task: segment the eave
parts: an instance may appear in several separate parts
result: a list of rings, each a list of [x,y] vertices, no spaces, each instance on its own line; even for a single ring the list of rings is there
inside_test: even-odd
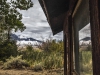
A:
[[[47,18],[47,20],[49,24],[54,35],[63,30],[63,25],[66,13],[69,9],[69,0],[39,0],[41,6]]]

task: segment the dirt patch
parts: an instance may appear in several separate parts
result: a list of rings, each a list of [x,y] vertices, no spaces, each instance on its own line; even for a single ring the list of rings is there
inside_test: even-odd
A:
[[[64,75],[63,72],[63,70],[59,69],[53,70],[49,70],[37,71],[38,72],[31,70],[15,70],[17,69],[9,70],[4,70],[0,69],[0,75]]]

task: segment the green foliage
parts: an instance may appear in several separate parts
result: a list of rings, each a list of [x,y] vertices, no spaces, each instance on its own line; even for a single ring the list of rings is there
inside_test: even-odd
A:
[[[33,48],[32,45],[27,45],[25,50],[19,52],[20,55],[23,55],[23,59],[25,59],[29,61],[30,60],[34,61],[39,59],[41,58],[38,58],[40,54],[41,56],[41,52],[40,52],[36,49]]]
[[[10,38],[10,35],[13,29],[15,32],[19,30],[22,31],[24,31],[25,27],[26,28],[22,22],[22,14],[18,11],[19,9],[22,10],[27,10],[33,6],[33,4],[31,0],[0,0],[0,41],[1,39],[0,44],[0,59],[3,60],[4,60],[12,55],[12,56],[16,56],[17,52],[17,46],[15,41],[10,40],[11,36]]]
[[[46,56],[44,60],[43,59],[44,63],[43,61],[44,65],[44,68],[47,69],[52,69],[63,68],[63,59],[61,54],[59,53],[51,53],[50,55]]]
[[[4,16],[0,16],[0,38],[1,42],[0,43],[1,43],[7,39],[7,35],[5,31],[4,32],[4,27],[2,25],[4,24],[5,20]]]
[[[56,42],[55,40],[49,41],[48,39],[48,43],[47,41],[44,45],[44,43],[38,46],[40,49],[37,48],[33,48],[32,45],[27,45],[25,50],[24,51],[20,51],[19,54],[20,54],[24,57],[22,58],[26,60],[30,63],[30,66],[31,64],[34,70],[50,69],[62,68],[63,66],[63,60],[64,62],[63,57],[63,42],[62,41]]]
[[[15,41],[5,41],[1,43],[0,44],[0,60],[6,61],[4,60],[8,58],[12,55],[13,56],[15,56],[17,55],[17,46]]]
[[[46,40],[46,42],[44,42],[40,45],[38,47],[43,50],[47,52],[57,52],[55,51],[60,52],[64,52],[63,47],[63,42],[62,41],[58,41],[58,42],[55,40],[51,40],[53,39],[49,40]]]
[[[37,71],[39,71],[43,70],[43,63],[41,62],[39,63],[35,62],[33,63],[35,64],[31,65],[31,69]]]
[[[80,69],[81,73],[84,73],[84,75],[88,74],[91,75],[92,73],[92,55],[91,51],[81,51],[80,54]]]
[[[18,30],[22,31],[26,28],[22,22],[22,15],[18,10],[18,9],[23,10],[28,10],[31,6],[32,8],[33,4],[31,0],[8,0],[10,1],[4,0],[0,0],[0,15],[3,16],[4,16],[4,22],[2,25],[0,22],[0,30],[1,28],[3,32],[1,33],[5,33],[5,31],[6,31],[8,35],[7,36],[9,40],[10,38],[10,34],[12,30],[15,30],[15,32]]]
[[[11,56],[10,58],[5,61],[8,61],[4,63],[3,68],[4,69],[17,69],[15,68],[20,69],[21,69],[25,67],[29,67],[29,64],[24,60],[22,60],[22,56],[13,57]]]
[[[3,61],[0,61],[0,66],[3,65]]]

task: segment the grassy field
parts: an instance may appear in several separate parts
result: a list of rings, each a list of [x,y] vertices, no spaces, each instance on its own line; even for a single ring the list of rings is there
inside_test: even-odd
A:
[[[92,55],[91,51],[87,51],[83,50],[84,51],[80,51],[80,74],[83,75],[93,75],[92,72],[93,72],[92,67]]]
[[[10,70],[0,70],[0,75],[64,75],[63,72],[64,71],[60,69],[50,70],[37,71],[37,72],[33,70],[21,70],[14,69]]]
[[[40,45],[39,44],[37,48],[35,48],[31,45],[26,45],[26,47],[20,50],[18,50],[17,55],[18,56],[10,56],[10,57],[5,59],[5,61],[1,61],[0,64],[1,64],[0,75],[63,75],[64,71],[63,73],[63,63],[64,65],[63,60],[64,62],[63,55],[64,57],[63,53],[64,55],[63,51],[64,53],[63,46],[63,42],[61,41],[56,42],[55,40],[47,40],[47,41]]]
[[[17,55],[18,56],[10,56],[10,57],[5,59],[5,61],[0,61],[0,75],[64,75],[64,69],[63,71],[64,65],[64,57],[63,42],[61,41],[56,42],[55,40],[48,40],[42,44],[38,45],[38,47],[36,48],[32,47],[32,45],[26,45],[26,47],[24,48],[20,48],[20,50],[18,50]],[[79,59],[80,59],[79,63],[80,61],[80,74],[83,75],[92,75],[92,57],[91,50],[80,50],[79,55],[80,53]]]
[[[30,66],[30,68],[25,69],[27,68],[25,68],[17,70],[19,69],[13,69],[7,70],[9,69],[6,70],[0,69],[0,75],[64,75],[64,72],[63,67],[62,68],[52,69],[40,69],[43,67],[39,67],[42,65],[36,65],[38,66],[34,65],[36,66],[32,65],[34,66]],[[92,60],[91,51],[81,51],[80,54],[80,75],[93,75],[92,72],[92,61],[91,63]],[[49,64],[48,64],[49,67],[51,65]],[[50,55],[49,59],[51,57]],[[63,66],[63,64],[61,64],[62,66]],[[50,61],[48,62],[50,63]],[[37,68],[37,72],[36,70]]]

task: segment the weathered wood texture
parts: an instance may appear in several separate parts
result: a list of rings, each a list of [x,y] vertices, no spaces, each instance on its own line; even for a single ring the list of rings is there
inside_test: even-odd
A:
[[[67,46],[66,40],[67,42],[66,36],[63,32],[64,36],[63,34],[64,40],[64,75],[67,75],[67,49],[66,44]]]
[[[68,23],[68,17],[66,17],[65,21],[64,22],[63,35],[64,33],[64,75],[68,75],[68,25],[67,27]],[[67,13],[66,15],[67,16]]]
[[[68,57],[69,61],[69,65],[70,75],[73,75],[73,67],[74,69],[73,64],[73,28],[72,15],[70,15],[68,19],[68,23],[69,21],[68,26],[68,30],[69,38],[68,36],[69,42],[68,46],[69,44],[69,50],[68,55],[69,53],[69,59]]]
[[[100,0],[89,0],[90,10],[90,18],[91,30],[91,34],[92,48],[92,53],[93,67],[93,75],[100,75]]]
[[[68,18],[68,14],[65,20],[64,27],[64,75],[73,75],[73,43],[72,30],[72,16],[69,16]]]

